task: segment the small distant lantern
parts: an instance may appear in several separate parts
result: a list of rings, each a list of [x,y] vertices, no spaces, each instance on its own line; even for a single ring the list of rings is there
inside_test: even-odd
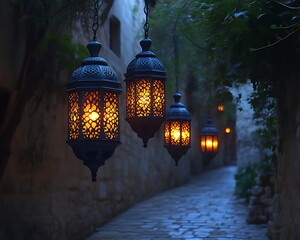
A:
[[[226,129],[225,127],[225,133],[228,134],[232,131],[231,130],[228,126]]]
[[[164,144],[169,153],[175,161],[176,166],[179,160],[182,156],[186,154],[191,145],[191,119],[190,115],[188,111],[184,106],[184,104],[180,102],[181,95],[177,92],[174,96],[175,103],[171,105],[170,109],[166,112],[166,120],[164,124]]]
[[[142,50],[129,64],[125,75],[126,89],[126,120],[130,125],[133,131],[137,133],[138,137],[143,139],[145,149],[147,146],[148,139],[153,137],[155,132],[157,132],[165,119],[165,88],[166,74],[162,62],[156,58],[155,54],[149,50],[152,42],[148,35],[149,24],[148,23],[148,16],[149,12],[148,1],[145,1],[146,7],[145,5],[146,22],[144,26],[145,33],[145,37],[140,43]]]
[[[218,105],[218,107],[217,108],[219,112],[223,112],[224,110],[224,106],[222,105]]]
[[[206,153],[216,153],[218,150],[219,143],[218,136],[218,132],[216,128],[213,124],[211,119],[208,119],[205,126],[204,127],[201,131],[200,136],[200,142],[201,152]]]

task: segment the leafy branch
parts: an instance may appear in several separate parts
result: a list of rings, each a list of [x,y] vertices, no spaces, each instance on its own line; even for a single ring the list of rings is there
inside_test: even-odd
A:
[[[300,7],[296,7],[290,6],[278,1],[275,1],[276,3],[285,7],[289,9],[298,10],[300,9]]]
[[[276,45],[285,40],[294,34],[299,30],[300,30],[300,23],[296,23],[298,24],[294,25],[298,27],[294,30],[288,33],[286,36],[282,37],[276,36],[276,38],[277,40],[272,43],[268,43],[267,45],[257,48],[250,48],[251,53],[252,52],[262,50],[268,48],[269,48]],[[289,28],[292,26],[287,26],[289,27],[281,27],[284,28]]]

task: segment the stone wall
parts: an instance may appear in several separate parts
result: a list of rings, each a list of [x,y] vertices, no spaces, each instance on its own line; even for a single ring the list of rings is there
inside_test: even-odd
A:
[[[239,88],[234,89],[232,92],[235,97],[241,96],[240,100],[237,103],[236,126],[236,135],[237,163],[238,169],[241,169],[252,163],[259,161],[261,158],[262,149],[261,148],[259,142],[257,138],[256,131],[258,127],[255,123],[254,116],[254,112],[251,106],[248,101],[248,99],[253,91],[252,83],[248,82],[247,84],[242,84],[237,87]]]
[[[74,155],[70,147],[65,143],[67,135],[67,101],[64,87],[69,75],[61,72],[61,85],[53,92],[44,92],[41,99],[35,95],[26,105],[22,118],[13,139],[10,158],[1,181],[0,192],[0,239],[39,239],[48,240],[83,239],[91,233],[94,229],[139,201],[150,197],[159,192],[182,184],[188,181],[190,174],[190,167],[191,161],[198,161],[198,150],[192,150],[179,161],[179,166],[175,167],[173,161],[163,146],[163,137],[162,128],[149,143],[148,149],[144,149],[140,140],[125,121],[125,94],[123,93],[120,101],[121,115],[121,138],[122,144],[117,148],[115,153],[98,172],[98,179],[97,183],[92,183],[89,170]],[[103,49],[100,55],[108,60],[122,78],[127,63],[140,51],[138,44],[140,30],[136,30],[137,25],[142,22],[143,12],[143,1],[126,1],[116,0],[110,13],[120,17],[122,38],[121,47],[121,57],[116,56],[107,46],[106,34],[108,26],[104,24],[100,31],[99,35],[103,37]],[[1,85],[6,88],[12,80],[8,77],[1,79]],[[80,41],[86,38],[78,33],[74,41]],[[134,6],[138,9],[139,15],[133,10]],[[198,146],[194,140],[193,145]]]
[[[275,178],[273,174],[269,173],[262,173],[257,176],[255,181],[255,185],[251,188],[251,195],[249,203],[249,212],[247,222],[251,224],[265,224],[272,220],[272,214],[273,210],[272,207],[272,203],[274,192],[274,186]]]

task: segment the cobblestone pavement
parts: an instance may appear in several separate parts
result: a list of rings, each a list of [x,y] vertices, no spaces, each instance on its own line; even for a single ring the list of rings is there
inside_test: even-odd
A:
[[[119,240],[123,239],[144,240],[161,240],[168,239],[189,240],[214,239],[218,240],[241,239],[249,239],[262,240],[266,239],[266,225],[248,225],[246,222],[247,208],[241,201],[237,200],[233,197],[234,185],[235,185],[234,176],[237,167],[230,166],[202,173],[201,175],[194,178],[186,185],[162,193],[133,207],[97,230],[88,240]]]

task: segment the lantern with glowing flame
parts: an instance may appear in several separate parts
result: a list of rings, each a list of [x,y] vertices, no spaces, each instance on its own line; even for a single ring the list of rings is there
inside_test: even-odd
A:
[[[125,75],[126,89],[126,120],[137,134],[143,140],[144,146],[146,149],[148,140],[154,136],[154,133],[158,131],[165,118],[165,90],[166,72],[164,71],[164,67],[160,60],[156,58],[155,54],[149,50],[152,43],[151,39],[148,38],[149,24],[148,20],[150,11],[149,6],[149,0],[145,0],[144,12],[146,16],[146,20],[144,26],[144,31],[145,35],[144,39],[139,42],[142,50],[129,64]]]
[[[228,134],[231,132],[231,129],[228,127],[225,128],[225,133]]]
[[[90,53],[90,57],[83,60],[81,66],[74,71],[67,86],[69,111],[68,112],[68,139],[67,143],[71,146],[75,155],[91,170],[92,176],[92,181],[96,181],[96,176],[98,168],[104,164],[105,160],[112,156],[118,144],[120,144],[119,125],[119,95],[121,91],[120,84],[114,71],[108,64],[106,60],[98,56],[102,45],[98,41],[94,40],[89,43],[87,47]]]
[[[175,161],[176,166],[180,158],[185,154],[186,154],[191,145],[191,119],[190,115],[188,111],[180,101],[181,96],[178,92],[174,96],[175,103],[171,105],[170,109],[167,112],[166,116],[166,120],[164,124],[164,144],[169,153]]]
[[[211,119],[208,119],[205,126],[201,131],[200,136],[200,142],[201,152],[206,153],[216,153],[218,150],[219,143],[218,136],[218,132],[216,128],[213,124]]]
[[[218,105],[218,107],[217,108],[219,112],[223,112],[224,110],[224,106],[222,105]]]
[[[155,132],[158,131],[165,118],[165,90],[166,72],[164,71],[164,67],[160,60],[158,60],[153,52],[149,51],[152,42],[149,38],[145,37],[140,43],[142,50],[142,52],[138,54],[134,60],[132,60],[128,66],[125,76],[126,88],[126,120],[139,137],[143,139],[144,147],[147,147],[147,143],[149,138],[153,137]]]

